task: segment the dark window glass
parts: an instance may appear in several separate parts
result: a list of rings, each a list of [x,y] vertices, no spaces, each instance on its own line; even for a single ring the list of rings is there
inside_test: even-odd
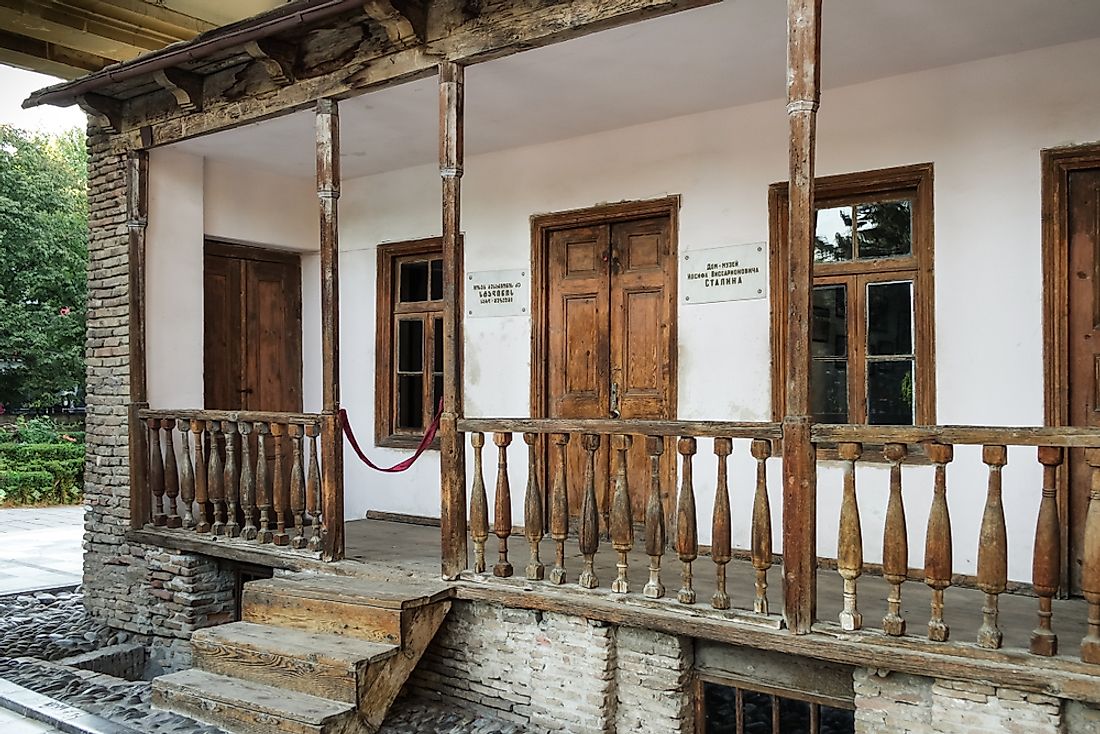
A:
[[[812,361],[811,384],[811,408],[815,422],[830,423],[848,423],[848,383],[847,362],[842,360],[828,360],[816,359]]]
[[[773,714],[772,708],[773,700],[772,696],[754,691],[742,690],[744,730],[745,734],[771,734],[773,730],[772,720]]]
[[[869,361],[867,365],[867,401],[868,423],[878,425],[911,425],[913,421],[913,359],[883,360]]]
[[[397,413],[397,420],[398,428],[405,429],[423,429],[423,375],[417,374],[415,375],[399,375],[398,380]]]
[[[775,698],[779,705],[779,731],[785,734],[813,734],[811,731],[810,704],[804,701],[782,697]]]
[[[843,285],[814,287],[813,292],[812,357],[845,357],[847,353],[847,305],[846,290]]]
[[[402,320],[398,322],[398,372],[419,372],[423,371],[424,325],[420,319],[414,320]]]
[[[440,373],[443,371],[443,318],[435,318],[433,324],[433,338],[434,344],[433,371]]]
[[[869,356],[898,355],[909,355],[913,353],[912,327],[912,285],[910,281],[884,283],[872,283],[867,285],[867,352]]]
[[[835,708],[821,704],[813,704],[799,699],[762,693],[713,683],[705,682],[703,688],[703,734],[771,734],[774,730],[787,734],[855,734],[854,711]],[[817,712],[816,720],[812,713],[813,709]]]
[[[912,233],[912,205],[909,200],[888,202],[875,202],[860,204],[855,207],[857,224],[856,235],[859,259],[865,259],[907,255],[911,253]]]
[[[852,206],[818,209],[816,215],[815,250],[815,261],[824,263],[851,260],[853,252],[853,219]]]
[[[443,262],[441,259],[431,260],[430,268],[431,272],[430,295],[431,300],[441,300],[443,296]]]
[[[424,261],[415,262],[402,262],[399,267],[399,300],[404,303],[428,301],[428,262]]]

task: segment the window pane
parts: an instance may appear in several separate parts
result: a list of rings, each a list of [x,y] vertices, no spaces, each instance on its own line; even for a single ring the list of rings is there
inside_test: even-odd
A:
[[[423,375],[399,375],[397,383],[397,427],[401,429],[423,429]]]
[[[810,731],[810,704],[804,701],[796,700],[778,696],[780,724],[779,731],[785,734],[817,734]]]
[[[889,355],[908,355],[913,353],[912,332],[912,283],[908,281],[885,283],[872,283],[867,285],[867,344],[868,354],[872,356]]]
[[[816,359],[812,361],[811,384],[811,408],[815,421],[826,423],[848,423],[847,362],[842,360],[824,360]]]
[[[398,372],[423,372],[424,325],[422,321],[418,320],[402,320],[398,322],[398,335],[397,352]]]
[[[820,727],[822,732],[855,732],[854,718],[855,710],[840,709],[822,705],[820,708]]]
[[[817,209],[816,218],[815,262],[837,262],[852,259],[852,224],[853,220],[852,207],[846,206],[837,208]]]
[[[746,734],[771,734],[773,730],[772,725],[772,699],[770,695],[747,690],[743,690],[744,730]]]
[[[833,286],[817,286],[813,290],[812,357],[844,357],[847,353],[847,317],[846,288],[842,284]]]
[[[863,203],[856,207],[858,242],[858,254],[861,259],[908,255],[911,251],[911,201],[904,201]]]
[[[433,386],[432,403],[430,407],[430,412],[434,415],[439,408],[440,401],[443,396],[443,375],[436,373],[433,378]]]
[[[399,271],[399,297],[401,302],[419,302],[428,300],[428,264],[425,260],[417,262],[405,262],[400,264]]]
[[[433,322],[433,339],[434,343],[433,368],[433,372],[443,372],[443,318],[435,318]]]
[[[868,423],[878,425],[911,425],[913,421],[913,360],[870,361],[867,365],[867,401]]]
[[[709,683],[704,683],[704,695],[705,729],[706,734],[736,734],[736,688]]]
[[[431,271],[430,275],[431,279],[431,293],[430,297],[433,301],[442,299],[443,283],[443,262],[440,258],[432,261],[430,267]]]

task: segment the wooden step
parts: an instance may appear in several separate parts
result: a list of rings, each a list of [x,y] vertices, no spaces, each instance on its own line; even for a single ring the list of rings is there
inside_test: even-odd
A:
[[[277,687],[355,704],[364,690],[368,666],[381,664],[399,651],[397,646],[330,634],[316,633],[245,622],[238,622],[199,630],[192,634],[193,665],[203,671],[240,678]]]
[[[242,617],[244,621],[316,632],[340,634],[375,642],[402,644],[402,620],[412,611],[448,598],[451,594],[451,586],[442,581],[411,581],[403,579],[368,580],[345,576],[298,574],[274,579],[253,581],[245,585],[242,600]]]
[[[204,671],[192,669],[156,678],[152,684],[153,706],[191,717],[199,721],[220,727],[234,734],[354,734],[366,730],[353,705]]]

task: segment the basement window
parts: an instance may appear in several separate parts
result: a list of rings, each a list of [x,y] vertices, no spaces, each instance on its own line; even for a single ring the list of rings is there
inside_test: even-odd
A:
[[[812,700],[790,692],[755,690],[740,686],[736,687],[708,681],[700,681],[701,711],[697,728],[700,734],[855,734],[854,709]]]

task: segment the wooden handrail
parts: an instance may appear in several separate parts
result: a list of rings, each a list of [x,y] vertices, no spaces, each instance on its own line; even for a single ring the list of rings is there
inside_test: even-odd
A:
[[[304,424],[320,422],[328,413],[301,413],[258,411],[235,411],[192,409],[156,409],[144,408],[137,411],[141,420],[158,419],[156,420],[173,419],[218,421],[262,423]]]
[[[781,439],[781,424],[770,422],[678,421],[650,420],[515,418],[463,418],[458,421],[458,431],[463,432],[510,432],[548,434],[556,433],[616,435],[714,438]]]
[[[1074,447],[1100,447],[1100,430],[1093,428],[1061,427],[1014,427],[949,425],[935,426],[889,426],[854,424],[815,424],[810,432],[814,443],[860,442],[867,444],[882,444],[893,443],[914,444],[928,442],[962,445],[996,445]]]

